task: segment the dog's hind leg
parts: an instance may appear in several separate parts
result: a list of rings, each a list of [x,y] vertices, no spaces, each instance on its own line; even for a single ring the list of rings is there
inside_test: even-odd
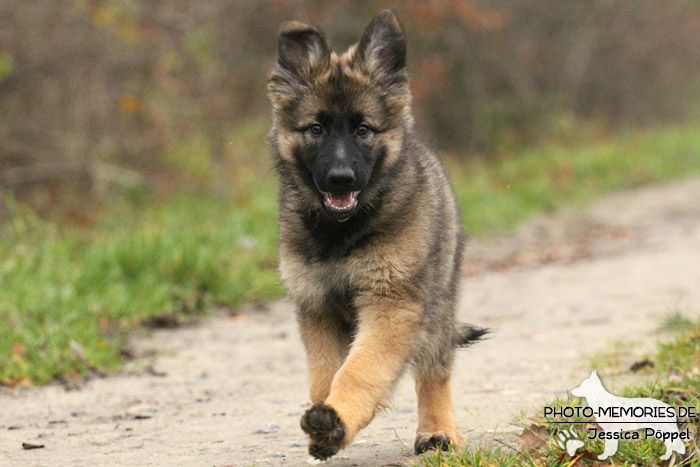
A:
[[[606,439],[605,442],[604,449],[602,454],[598,456],[598,460],[604,460],[615,454],[618,448],[618,439]]]
[[[681,439],[676,439],[672,441],[666,441],[665,444],[666,450],[664,454],[660,458],[663,460],[668,460],[671,456],[674,451],[681,455],[685,454],[685,446]]]
[[[351,339],[349,335],[336,320],[333,315],[299,312],[297,315],[301,336],[306,349],[308,363],[309,385],[310,398],[313,403],[324,401],[328,396],[333,378],[335,374],[341,366],[348,351]]]
[[[419,419],[417,433],[414,447],[417,455],[430,449],[438,449],[447,450],[449,445],[458,442],[458,435],[453,413],[450,383],[450,374],[449,369],[444,374],[438,375],[422,372],[416,372],[416,390],[418,398],[418,413]]]

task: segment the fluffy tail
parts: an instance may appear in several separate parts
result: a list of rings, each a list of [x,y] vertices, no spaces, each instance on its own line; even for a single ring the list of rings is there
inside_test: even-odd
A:
[[[453,345],[456,347],[468,347],[480,340],[485,335],[491,331],[488,329],[479,327],[464,323],[458,323],[455,332],[453,340]]]

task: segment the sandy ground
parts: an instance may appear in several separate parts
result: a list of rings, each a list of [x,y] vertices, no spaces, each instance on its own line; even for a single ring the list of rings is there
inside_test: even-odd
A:
[[[462,320],[495,329],[492,338],[458,355],[453,386],[457,418],[463,437],[473,443],[488,443],[495,436],[505,440],[519,429],[509,424],[520,411],[529,411],[573,387],[591,372],[589,355],[622,341],[633,355],[648,350],[660,318],[676,308],[691,314],[700,311],[700,180],[690,180],[619,194],[601,201],[584,212],[567,211],[533,221],[513,235],[470,243],[459,316]],[[305,362],[290,303],[281,300],[261,310],[248,310],[236,317],[217,315],[195,327],[155,333],[134,343],[140,357],[122,374],[87,382],[77,391],[57,385],[26,390],[4,388],[0,394],[0,465],[254,465],[306,465],[311,463],[298,419],[307,406]],[[390,408],[377,416],[350,447],[325,464],[335,466],[400,465],[409,461],[416,422],[415,397],[410,377],[403,377]],[[42,449],[23,450],[22,442],[45,445]]]

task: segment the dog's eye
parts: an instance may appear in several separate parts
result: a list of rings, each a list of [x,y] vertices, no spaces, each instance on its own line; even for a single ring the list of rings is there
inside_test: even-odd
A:
[[[362,137],[367,135],[370,133],[370,129],[367,125],[363,124],[362,124],[357,127],[356,132],[357,135]]]
[[[314,136],[318,136],[322,135],[323,131],[322,125],[318,124],[312,124],[308,129],[309,132]]]

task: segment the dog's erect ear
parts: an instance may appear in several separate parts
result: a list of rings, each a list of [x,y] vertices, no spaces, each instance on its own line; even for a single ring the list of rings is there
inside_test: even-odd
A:
[[[394,12],[390,10],[384,10],[375,16],[364,32],[358,44],[357,53],[359,57],[363,59],[372,73],[378,77],[392,76],[402,72],[405,67],[407,46],[403,28]]]
[[[314,68],[328,64],[330,57],[330,49],[327,41],[320,31],[311,26],[295,21],[290,21],[283,24],[279,35],[278,50],[278,65],[283,70],[299,77],[306,77]]]
[[[597,375],[597,370],[593,370],[591,374],[590,378],[594,380],[599,380],[599,377]]]

